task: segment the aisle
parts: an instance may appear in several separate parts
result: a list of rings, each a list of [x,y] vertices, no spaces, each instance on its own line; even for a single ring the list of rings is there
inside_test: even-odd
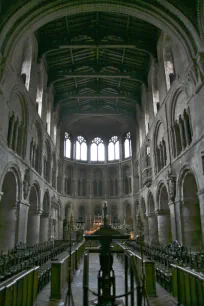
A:
[[[83,259],[77,271],[76,272],[72,284],[72,289],[74,301],[74,306],[83,306]],[[65,306],[64,303],[66,292],[67,291],[65,288],[62,300],[54,301],[49,301],[50,293],[50,283],[39,293],[38,297],[34,306]],[[99,259],[98,254],[89,254],[89,287],[92,291],[97,292],[97,275],[99,268]],[[150,306],[175,306],[174,300],[167,291],[157,284],[157,292],[158,296],[150,299]],[[124,293],[124,269],[122,265],[119,261],[115,255],[114,257],[114,268],[116,279],[116,294],[119,295]],[[90,291],[89,297],[90,302],[96,298]]]
[[[72,284],[72,289],[75,306],[83,306],[83,259],[77,271],[76,272]],[[99,259],[98,254],[89,254],[89,287],[92,291],[97,292],[97,275],[99,268]],[[66,288],[63,295],[63,299],[59,301],[49,301],[50,291],[50,283],[39,293],[38,297],[34,306],[64,306],[64,301],[66,293]],[[114,267],[116,279],[116,295],[124,293],[124,269],[119,261],[115,255],[114,260]],[[96,298],[90,291],[89,296],[90,301]]]

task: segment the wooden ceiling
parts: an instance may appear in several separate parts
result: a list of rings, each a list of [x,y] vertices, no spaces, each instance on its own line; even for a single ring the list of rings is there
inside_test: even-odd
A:
[[[119,113],[123,112],[134,116],[136,107],[136,103],[140,103],[141,95],[141,86],[147,84],[147,77],[151,60],[157,56],[156,53],[157,42],[160,31],[152,25],[146,22],[123,15],[98,12],[94,13],[80,14],[55,20],[45,25],[37,31],[37,37],[39,45],[39,61],[42,57],[45,61],[48,74],[48,84],[54,86],[55,98],[55,106],[60,104],[61,115],[73,113],[96,113],[100,112],[109,113]]]

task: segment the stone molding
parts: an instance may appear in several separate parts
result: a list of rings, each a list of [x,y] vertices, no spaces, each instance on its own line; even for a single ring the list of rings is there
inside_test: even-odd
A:
[[[167,210],[160,209],[156,209],[155,212],[156,215],[159,216],[166,215],[170,215],[169,211]]]

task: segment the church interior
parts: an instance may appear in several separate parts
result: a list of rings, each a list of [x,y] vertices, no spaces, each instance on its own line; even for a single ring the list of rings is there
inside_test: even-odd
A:
[[[127,306],[158,305],[204,306],[204,69],[204,0],[124,0],[7,0],[0,3],[0,306],[56,306],[123,305]]]

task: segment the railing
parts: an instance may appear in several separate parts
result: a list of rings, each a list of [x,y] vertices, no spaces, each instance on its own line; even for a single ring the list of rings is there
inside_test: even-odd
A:
[[[34,268],[27,270],[29,271],[22,272],[17,275],[11,279],[3,282],[0,286],[0,305],[5,306],[9,306],[13,305],[18,306],[32,306],[34,303],[37,297],[38,287],[38,270],[39,266]]]
[[[173,296],[177,298],[178,302],[178,306],[182,305],[189,306],[204,306],[204,274],[197,273],[176,265],[171,265],[172,269],[173,284],[172,291]]]
[[[83,242],[78,245],[75,248],[71,253],[71,259],[70,258],[70,254],[67,251],[61,254],[57,257],[52,260],[51,265],[51,299],[61,299],[62,295],[62,291],[65,286],[67,282],[69,274],[70,272],[72,276],[77,268],[84,253],[84,242]],[[71,267],[70,266],[70,260],[71,260]]]
[[[26,247],[26,245],[21,245],[15,246],[17,247],[6,254],[0,254],[0,283],[6,280],[22,271],[35,266],[42,266],[48,261],[55,257],[58,254],[64,251],[68,246],[68,242],[60,242],[56,247],[53,241],[52,242],[48,242],[37,245],[30,247]]]

